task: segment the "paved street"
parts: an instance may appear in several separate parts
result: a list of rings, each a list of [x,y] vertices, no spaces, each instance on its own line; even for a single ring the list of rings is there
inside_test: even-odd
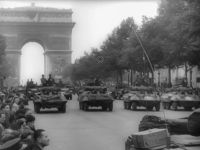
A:
[[[114,111],[112,112],[92,111],[86,112],[78,110],[78,102],[76,101],[76,97],[74,97],[73,100],[67,103],[67,112],[63,114],[64,113],[56,113],[52,110],[40,114],[36,114],[36,127],[45,129],[49,135],[51,141],[49,146],[46,150],[124,150],[124,143],[128,136],[132,133],[137,132],[139,122],[143,116],[148,114],[152,114],[160,116],[164,116],[162,111],[158,112],[142,111],[132,111],[124,110],[123,106],[121,101],[114,101]],[[179,118],[187,116],[192,112],[178,111],[166,111],[165,114],[167,118]],[[32,105],[29,106],[32,107]]]

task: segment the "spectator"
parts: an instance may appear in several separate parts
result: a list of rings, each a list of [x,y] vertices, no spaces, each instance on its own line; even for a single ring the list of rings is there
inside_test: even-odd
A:
[[[6,129],[1,140],[1,142],[2,142],[0,146],[0,150],[19,150],[21,149],[20,138],[20,133],[14,130],[8,129]]]
[[[0,150],[22,150],[22,146],[20,142],[21,141],[20,138],[15,138],[11,137],[11,139],[7,139],[7,141],[6,141],[1,145],[0,146]]]
[[[4,113],[0,113],[0,142],[5,128],[4,126],[5,120],[6,118]]]
[[[39,129],[35,131],[34,134],[34,143],[28,146],[25,150],[43,150],[44,148],[45,147],[49,145],[49,139],[46,133],[45,134],[45,130],[41,129]]]
[[[12,117],[15,117],[11,115],[10,106],[9,104],[4,104],[6,103],[2,104],[1,109],[2,111],[5,115],[5,121],[4,126],[5,128],[9,128],[10,123],[12,122],[14,118]]]
[[[30,130],[34,132],[35,130],[35,117],[32,115],[27,115],[25,119],[26,119],[26,125],[25,129],[26,129]]]

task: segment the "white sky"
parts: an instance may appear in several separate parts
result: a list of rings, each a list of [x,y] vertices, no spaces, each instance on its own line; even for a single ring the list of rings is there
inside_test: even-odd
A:
[[[84,0],[59,1],[57,0],[53,2],[53,0],[45,1],[37,0],[15,1],[15,2],[7,0],[0,1],[0,6],[5,7],[11,7],[30,6],[31,2],[35,2],[36,6],[48,7],[65,8],[72,8],[73,12],[73,21],[76,23],[73,29],[72,38],[72,51],[73,49],[72,61],[73,61],[83,55],[85,51],[90,51],[91,47],[99,48],[103,41],[106,39],[107,35],[111,33],[113,29],[119,25],[123,19],[130,17],[134,18],[137,24],[141,24],[142,16],[154,17],[157,15],[158,1],[160,0],[128,0],[130,1],[124,0],[109,0],[105,1],[97,0],[90,1]]]
[[[73,29],[72,36],[72,63],[74,60],[84,55],[84,51],[90,52],[91,48],[98,48],[115,27],[119,26],[123,19],[125,19],[129,17],[133,17],[136,23],[140,25],[142,20],[142,16],[153,17],[157,16],[157,12],[158,4],[159,0],[109,0],[105,1],[97,0],[90,1],[84,0],[74,0],[64,1],[54,0],[56,1],[51,0],[47,1],[42,0],[27,0],[22,1],[18,0],[19,1],[0,0],[0,7],[13,7],[30,6],[31,2],[35,2],[35,6],[49,7],[62,8],[72,8],[73,14],[73,21],[76,23]]]

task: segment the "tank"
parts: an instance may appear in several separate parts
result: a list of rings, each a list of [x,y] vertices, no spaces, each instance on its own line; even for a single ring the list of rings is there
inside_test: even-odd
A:
[[[66,106],[67,100],[64,95],[60,88],[50,87],[41,87],[43,88],[39,88],[37,93],[35,93],[34,99],[33,101],[34,105],[34,109],[36,113],[39,113],[42,107],[44,109],[47,108],[57,108],[59,112],[61,112],[65,113],[66,111]]]
[[[113,109],[113,99],[112,97],[107,90],[107,88],[103,86],[85,86],[80,90],[79,90],[78,94],[78,98],[80,110],[84,110],[86,111],[91,107],[101,107],[103,111],[112,111]]]
[[[152,111],[155,107],[156,112],[160,110],[160,98],[153,88],[149,87],[132,87],[124,94],[122,98],[124,102],[124,109],[131,110],[136,110],[140,107],[144,107],[148,110]]]

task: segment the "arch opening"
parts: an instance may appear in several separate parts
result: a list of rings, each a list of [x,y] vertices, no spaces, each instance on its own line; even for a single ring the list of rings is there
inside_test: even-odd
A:
[[[40,79],[42,74],[44,74],[44,49],[41,44],[40,44],[36,42],[28,42],[24,44],[21,50],[22,54],[21,56],[20,69],[20,83],[21,85],[25,85],[29,79],[29,81],[32,79],[34,83],[40,84]]]

